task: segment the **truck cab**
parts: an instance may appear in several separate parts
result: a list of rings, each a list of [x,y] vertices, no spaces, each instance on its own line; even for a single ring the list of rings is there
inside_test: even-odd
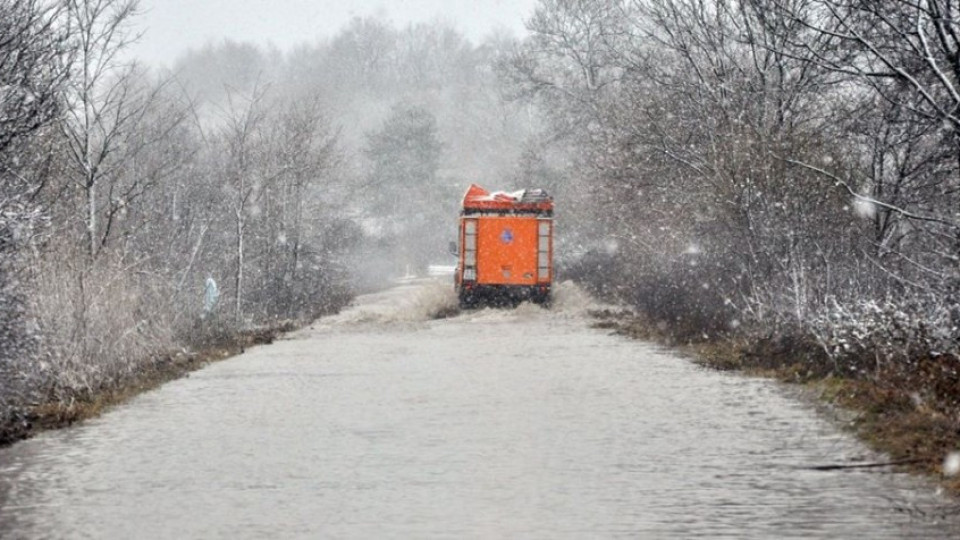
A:
[[[469,308],[484,304],[501,305],[516,304],[525,300],[545,305],[550,303],[553,275],[553,199],[541,189],[510,192],[490,192],[475,184],[467,190],[462,202],[459,221],[458,264],[454,278],[461,307]]]

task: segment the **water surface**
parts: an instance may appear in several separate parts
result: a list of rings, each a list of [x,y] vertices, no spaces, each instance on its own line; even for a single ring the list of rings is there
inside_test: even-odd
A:
[[[960,529],[950,501],[936,494],[934,485],[917,477],[874,470],[814,471],[804,467],[878,458],[773,382],[706,370],[669,352],[593,329],[575,301],[548,312],[528,305],[514,311],[479,311],[436,322],[425,319],[434,293],[413,285],[362,298],[358,306],[276,343],[208,367],[75,428],[45,434],[0,451],[0,538],[454,538],[726,538],[819,537],[850,538],[959,537]]]

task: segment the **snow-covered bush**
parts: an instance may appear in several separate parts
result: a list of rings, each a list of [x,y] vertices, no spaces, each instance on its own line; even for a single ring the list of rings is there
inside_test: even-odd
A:
[[[960,299],[952,296],[912,297],[907,300],[888,300],[879,301],[867,299],[854,302],[842,303],[832,297],[824,308],[812,321],[812,328],[819,341],[828,353],[835,358],[861,358],[866,355],[874,358],[878,365],[894,362],[909,363],[919,358],[948,355],[960,361]]]
[[[54,393],[43,398],[68,398],[78,394],[88,394],[113,385],[135,375],[148,363],[177,348],[172,324],[175,306],[171,304],[169,292],[156,276],[133,272],[117,257],[105,254],[93,265],[89,265],[79,247],[56,243],[47,246],[43,253],[31,261],[35,268],[34,289],[30,302],[31,313],[36,318],[42,338],[38,359]]]

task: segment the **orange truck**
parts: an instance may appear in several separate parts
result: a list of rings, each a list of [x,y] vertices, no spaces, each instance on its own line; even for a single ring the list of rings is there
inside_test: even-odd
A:
[[[542,190],[525,190],[509,193],[488,191],[474,184],[467,191],[463,199],[459,222],[458,266],[454,277],[461,307],[473,307],[486,302],[497,305],[514,304],[526,300],[545,305],[549,304],[553,274],[553,199]]]

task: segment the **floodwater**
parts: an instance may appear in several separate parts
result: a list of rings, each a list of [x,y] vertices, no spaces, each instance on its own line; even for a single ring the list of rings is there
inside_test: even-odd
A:
[[[48,433],[0,451],[0,538],[685,538],[852,538],[959,537],[956,502],[937,494],[933,483],[908,475],[872,469],[817,471],[809,467],[879,459],[776,383],[706,370],[665,350],[589,328],[584,299],[568,286],[550,312],[530,305],[510,311],[483,310],[437,321],[426,315],[450,300],[446,284],[412,284],[360,299],[357,306],[275,343],[208,367],[75,428]]]

